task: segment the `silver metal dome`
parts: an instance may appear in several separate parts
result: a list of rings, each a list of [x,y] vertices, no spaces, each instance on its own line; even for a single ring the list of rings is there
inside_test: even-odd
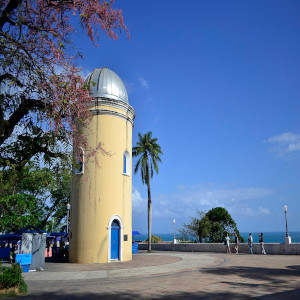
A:
[[[86,77],[85,83],[90,85],[90,97],[99,97],[113,99],[122,101],[129,104],[128,99],[128,95],[125,87],[122,81],[117,74],[108,68],[104,67],[105,68],[97,68],[90,74]]]

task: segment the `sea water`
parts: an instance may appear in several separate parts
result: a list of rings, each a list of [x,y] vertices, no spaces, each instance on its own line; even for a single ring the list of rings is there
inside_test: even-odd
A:
[[[267,243],[284,243],[286,234],[285,232],[264,232],[264,242]],[[174,237],[174,233],[172,234],[164,233],[160,234],[154,233],[153,235],[160,237],[164,241],[173,241]],[[288,232],[291,237],[292,244],[293,243],[300,243],[300,232]],[[148,238],[148,234],[142,234],[139,236],[134,236],[133,239],[135,240],[139,240],[144,241]],[[259,238],[257,233],[255,232],[251,232],[251,233],[253,237],[253,241],[254,243],[258,243],[259,242]],[[243,238],[244,236],[245,242],[247,242],[249,234],[244,232],[240,233]],[[176,238],[178,238],[177,235]]]

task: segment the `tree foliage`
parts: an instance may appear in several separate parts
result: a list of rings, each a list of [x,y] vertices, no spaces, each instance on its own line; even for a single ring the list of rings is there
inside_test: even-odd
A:
[[[223,242],[224,240],[224,235],[228,234],[229,236],[233,237],[236,232],[241,242],[244,242],[244,238],[240,236],[240,234],[238,230],[235,222],[232,218],[231,216],[225,208],[221,207],[216,207],[207,212],[206,216],[207,216],[210,221],[212,225],[210,235],[209,237],[210,241],[215,242]]]
[[[138,160],[135,166],[134,172],[136,173],[140,170],[141,177],[143,184],[147,184],[148,200],[148,251],[151,251],[151,243],[152,239],[151,236],[152,214],[152,202],[151,197],[150,178],[153,178],[154,170],[158,175],[158,162],[162,163],[160,156],[163,153],[160,146],[157,142],[157,138],[152,138],[152,133],[151,131],[143,135],[139,132],[138,137],[139,139],[135,147],[133,147],[132,153],[133,157],[138,157]]]
[[[190,223],[184,224],[180,231],[179,231],[183,239],[190,240],[188,239],[193,239],[199,242],[207,242],[218,243],[223,242],[227,232],[232,238],[236,232],[240,241],[244,243],[244,238],[240,236],[240,234],[238,230],[235,222],[231,216],[225,208],[221,207],[217,207],[210,210],[206,213],[205,212],[197,211],[197,217],[192,217]]]
[[[34,157],[42,153],[42,157],[47,161],[64,156],[64,150],[71,144],[86,144],[86,138],[78,133],[73,120],[83,121],[89,118],[88,104],[90,100],[88,88],[85,86],[78,67],[78,60],[82,55],[75,50],[71,37],[81,28],[95,45],[101,31],[115,40],[119,31],[124,30],[128,33],[121,11],[113,8],[113,0],[0,0],[0,147],[0,167],[5,168],[13,166],[19,170]]]
[[[0,232],[14,232],[29,225],[32,225],[41,228],[42,219],[44,214],[44,210],[40,203],[39,199],[35,198],[34,196],[23,193],[1,197],[0,198],[0,209],[1,213],[0,228]]]
[[[209,242],[208,238],[211,228],[211,223],[210,223],[208,218],[205,214],[204,212],[198,210],[196,214],[197,214],[197,217],[192,217],[189,224],[184,224],[182,228],[179,231],[183,240],[191,240],[199,242]]]
[[[32,162],[27,166],[23,167],[19,173],[11,169],[0,172],[0,184],[3,188],[0,192],[0,232],[14,232],[21,228],[25,227],[29,225],[33,225],[41,229],[46,229],[47,223],[51,217],[55,217],[56,223],[60,223],[66,216],[66,204],[70,201],[71,187],[71,172],[70,164],[62,165],[53,169],[41,168]]]

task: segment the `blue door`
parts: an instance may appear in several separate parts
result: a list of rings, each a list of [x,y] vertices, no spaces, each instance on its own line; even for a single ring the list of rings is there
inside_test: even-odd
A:
[[[119,224],[117,220],[115,220],[112,222],[111,229],[111,259],[119,259]]]

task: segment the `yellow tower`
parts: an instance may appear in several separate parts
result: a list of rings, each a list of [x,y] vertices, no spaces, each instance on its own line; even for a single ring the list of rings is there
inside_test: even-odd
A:
[[[97,68],[87,77],[86,81],[90,86],[90,96],[95,98],[91,104],[90,110],[93,116],[92,121],[86,126],[80,126],[80,131],[86,136],[91,149],[95,150],[100,143],[110,155],[105,155],[99,151],[95,157],[88,158],[91,150],[82,148],[83,162],[79,170],[75,170],[72,184],[71,207],[70,242],[69,258],[72,263],[105,263],[116,260],[121,261],[127,261],[132,260],[132,131],[135,114],[134,109],[129,105],[127,92],[123,83],[117,74],[107,68]]]

